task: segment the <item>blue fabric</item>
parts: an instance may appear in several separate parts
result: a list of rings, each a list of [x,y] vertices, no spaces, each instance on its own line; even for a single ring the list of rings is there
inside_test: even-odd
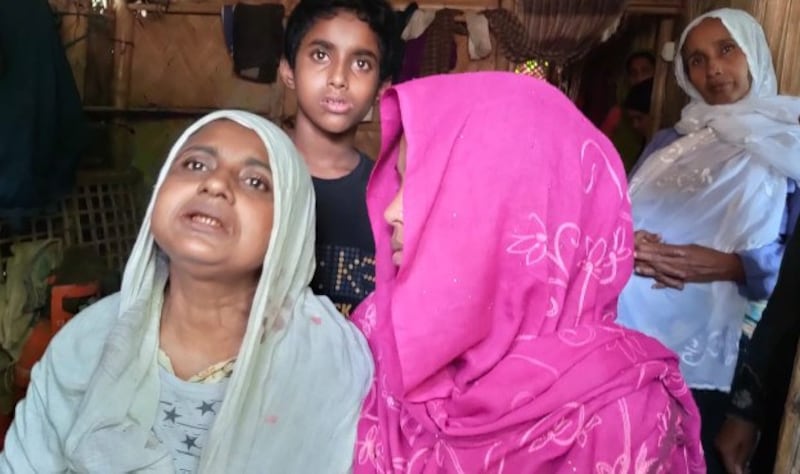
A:
[[[226,48],[229,54],[233,55],[234,51],[233,30],[233,13],[236,5],[224,5],[221,10],[221,17],[223,32]]]

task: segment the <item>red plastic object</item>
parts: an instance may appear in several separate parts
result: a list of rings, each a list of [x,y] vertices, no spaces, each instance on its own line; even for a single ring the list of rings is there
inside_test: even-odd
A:
[[[99,295],[99,286],[97,282],[78,285],[52,285],[51,292],[50,319],[39,321],[33,328],[21,350],[19,358],[14,367],[14,397],[16,402],[24,397],[30,381],[31,369],[42,357],[50,341],[57,331],[61,329],[74,314],[70,313],[64,309],[64,300],[68,298],[84,298]]]

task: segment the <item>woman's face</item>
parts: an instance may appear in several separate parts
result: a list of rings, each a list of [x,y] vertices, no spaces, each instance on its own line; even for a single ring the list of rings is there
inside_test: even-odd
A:
[[[400,178],[400,186],[395,196],[385,210],[384,215],[385,220],[392,228],[391,249],[392,247],[392,261],[397,266],[401,266],[403,255],[403,199],[404,181],[406,166],[406,153],[407,145],[404,135],[400,137],[399,150],[399,154],[396,167],[396,170]]]
[[[707,18],[692,29],[687,36],[681,52],[690,81],[709,105],[732,104],[744,98],[750,90],[751,80],[746,56],[722,22],[716,18]]]
[[[268,245],[273,223],[273,177],[265,145],[254,131],[228,120],[218,120],[205,125],[188,139],[176,156],[156,197],[151,224],[154,239],[173,263],[226,278],[234,277],[257,271],[261,267]]]

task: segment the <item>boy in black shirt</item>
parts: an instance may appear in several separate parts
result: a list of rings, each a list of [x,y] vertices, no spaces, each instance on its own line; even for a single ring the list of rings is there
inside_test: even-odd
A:
[[[366,187],[373,163],[354,147],[356,129],[369,111],[379,93],[389,84],[399,39],[394,12],[385,0],[301,0],[292,12],[287,23],[280,74],[285,85],[296,92],[298,108],[293,135],[294,143],[303,155],[312,176],[317,200],[317,269],[311,286],[315,293],[328,296],[346,317],[374,288],[374,245],[366,205]]]

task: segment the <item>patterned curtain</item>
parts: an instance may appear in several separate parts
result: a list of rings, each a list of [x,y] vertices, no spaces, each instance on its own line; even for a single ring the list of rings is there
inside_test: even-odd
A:
[[[515,63],[521,63],[532,58],[547,60],[558,67],[562,67],[581,58],[592,48],[612,35],[616,30],[628,0],[518,0],[514,12],[504,9],[493,9],[485,12],[490,24],[491,30],[508,59]]]

